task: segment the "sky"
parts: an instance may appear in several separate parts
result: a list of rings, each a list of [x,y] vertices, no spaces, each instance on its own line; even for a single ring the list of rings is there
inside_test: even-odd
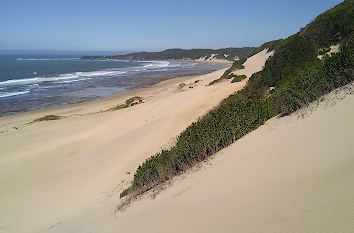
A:
[[[156,51],[171,48],[213,48],[258,46],[267,41],[288,37],[295,33],[312,20],[319,14],[343,1],[340,0],[198,0],[94,0],[0,0],[0,50],[77,50]]]

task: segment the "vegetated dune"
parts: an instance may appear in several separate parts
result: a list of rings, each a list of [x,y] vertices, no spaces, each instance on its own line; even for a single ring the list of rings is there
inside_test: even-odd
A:
[[[246,61],[243,65],[245,67],[244,69],[240,69],[233,72],[231,72],[237,75],[245,75],[249,78],[250,77],[255,73],[262,70],[264,66],[265,62],[268,58],[274,54],[274,51],[268,51],[268,47],[260,52],[249,58]]]
[[[274,232],[340,232],[347,233],[354,232],[354,146],[353,142],[354,134],[354,84],[352,83],[325,96],[318,102],[287,117],[270,119],[267,123],[216,154],[214,158],[205,163],[200,170],[178,178],[173,185],[164,190],[153,199],[146,197],[132,203],[127,210],[110,217],[103,211],[94,213],[87,219],[73,223],[69,228],[58,226],[55,232],[61,232],[65,229],[79,230],[87,227],[94,232],[245,232]],[[89,225],[97,219],[105,219],[105,222],[95,225]]]
[[[101,210],[111,215],[119,201],[119,192],[129,184],[136,169],[145,159],[173,142],[173,138],[195,120],[219,104],[221,100],[245,86],[246,80],[233,84],[226,82],[211,87],[205,85],[222,75],[225,69],[208,74],[174,79],[150,87],[102,100],[0,118],[0,184],[1,188],[0,209],[0,232],[12,233],[33,232],[51,232],[61,225],[66,226],[72,221]],[[131,96],[139,96],[145,99],[145,103],[115,111],[101,112],[123,102]],[[27,124],[47,115],[62,116],[60,119]],[[180,82],[193,83],[193,87],[185,91],[177,91]],[[90,224],[78,232],[90,230]],[[252,64],[243,70],[253,69]],[[66,232],[65,228],[58,232]],[[266,60],[263,55],[263,65]]]

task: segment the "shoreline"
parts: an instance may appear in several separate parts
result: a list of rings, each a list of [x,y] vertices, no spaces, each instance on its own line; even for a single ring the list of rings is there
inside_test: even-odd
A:
[[[87,102],[105,98],[117,93],[126,92],[150,86],[160,82],[178,77],[206,74],[229,66],[228,64],[222,63],[194,62],[175,62],[166,60],[157,62],[155,66],[152,60],[145,72],[145,64],[142,69],[137,65],[137,69],[132,71],[128,69],[124,72],[125,66],[135,66],[138,62],[133,61],[132,65],[119,65],[122,63],[118,63],[117,67],[123,67],[121,72],[109,74],[100,74],[102,68],[95,63],[84,63],[84,67],[89,66],[88,71],[76,72],[79,68],[72,69],[76,71],[71,73],[60,65],[56,68],[53,65],[53,69],[63,68],[64,70],[48,78],[44,75],[44,79],[41,81],[42,74],[32,79],[32,75],[27,78],[20,77],[15,77],[13,83],[16,83],[16,88],[11,86],[12,80],[2,79],[0,83],[1,89],[0,105],[2,108],[0,112],[0,118],[6,116],[15,115],[27,112],[38,111],[54,107]],[[63,74],[65,80],[69,78],[69,81],[57,82],[54,80],[60,80]],[[14,93],[15,97],[6,97],[7,93]],[[27,91],[25,92],[16,92],[23,88]],[[41,84],[29,85],[33,81]],[[87,79],[88,81],[76,83],[78,81]],[[99,78],[91,78],[91,75],[95,75]],[[29,82],[22,85],[22,81]],[[104,65],[112,67],[117,65]],[[69,63],[69,67],[75,63]],[[32,87],[39,85],[39,88]],[[167,68],[171,66],[177,68]],[[50,81],[47,85],[45,81]],[[156,66],[161,68],[152,68]],[[45,83],[42,88],[42,82]]]
[[[7,232],[46,232],[57,229],[58,223],[74,221],[80,216],[88,216],[102,210],[106,213],[112,213],[116,205],[120,203],[120,192],[129,186],[137,167],[147,159],[162,149],[170,147],[174,143],[177,136],[191,124],[216,107],[228,96],[242,89],[246,84],[248,79],[233,83],[229,80],[208,86],[211,81],[220,78],[226,68],[202,75],[186,76],[164,81],[152,86],[94,101],[66,106],[61,106],[48,110],[27,113],[0,118],[0,184],[4,191],[0,200],[0,217]],[[244,72],[261,70],[270,53],[264,51],[246,60]],[[115,111],[108,111],[92,114],[115,106],[133,96],[140,96],[144,98],[144,103]],[[48,114],[64,116],[62,119],[29,123]],[[47,213],[44,219],[41,213]]]
[[[158,80],[154,83],[148,85],[130,89],[123,91],[111,94],[105,97],[101,98],[74,103],[70,103],[59,105],[55,105],[35,110],[23,112],[0,116],[0,131],[1,129],[2,120],[8,120],[9,118],[13,118],[25,116],[30,115],[37,115],[41,113],[48,115],[58,111],[61,112],[72,111],[74,108],[87,107],[87,105],[102,103],[105,107],[109,102],[117,101],[121,101],[115,103],[118,104],[124,101],[124,98],[128,98],[127,99],[147,90],[150,88],[158,87],[166,84],[166,85],[178,82],[181,82],[188,79],[203,75],[209,74],[217,71],[222,70],[229,68],[229,63],[219,63],[194,61],[200,63],[211,63],[220,65],[223,64],[223,66],[216,70],[208,71],[200,71],[194,74],[188,75],[181,75],[173,76],[170,78],[164,79],[160,81]]]
[[[106,97],[81,102],[50,106],[51,107],[30,111],[17,113],[9,115],[0,116],[0,134],[12,128],[17,128],[29,122],[24,122],[23,118],[34,120],[47,115],[58,115],[63,117],[67,117],[84,115],[95,114],[122,103],[126,100],[134,96],[145,95],[150,92],[156,92],[160,89],[164,89],[172,85],[176,85],[187,80],[201,76],[215,73],[216,72],[224,71],[229,68],[225,63],[226,68],[221,68],[213,71],[201,72],[191,75],[183,75],[163,80],[153,84],[120,92],[112,94]]]

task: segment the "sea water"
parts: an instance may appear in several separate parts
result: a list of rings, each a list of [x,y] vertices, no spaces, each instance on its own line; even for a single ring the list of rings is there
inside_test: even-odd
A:
[[[154,84],[163,80],[183,75],[189,75],[207,72],[221,68],[220,65],[190,62],[176,61],[131,61],[109,60],[80,60],[81,55],[96,55],[89,52],[72,53],[54,52],[42,53],[18,52],[3,52],[0,52],[0,116],[46,108],[51,106],[82,102],[105,97],[112,94],[150,85]]]

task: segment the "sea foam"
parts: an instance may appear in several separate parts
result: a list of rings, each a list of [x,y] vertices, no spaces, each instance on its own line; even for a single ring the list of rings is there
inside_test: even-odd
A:
[[[26,94],[30,92],[31,91],[22,91],[18,92],[0,92],[0,98],[9,97],[19,95]]]

